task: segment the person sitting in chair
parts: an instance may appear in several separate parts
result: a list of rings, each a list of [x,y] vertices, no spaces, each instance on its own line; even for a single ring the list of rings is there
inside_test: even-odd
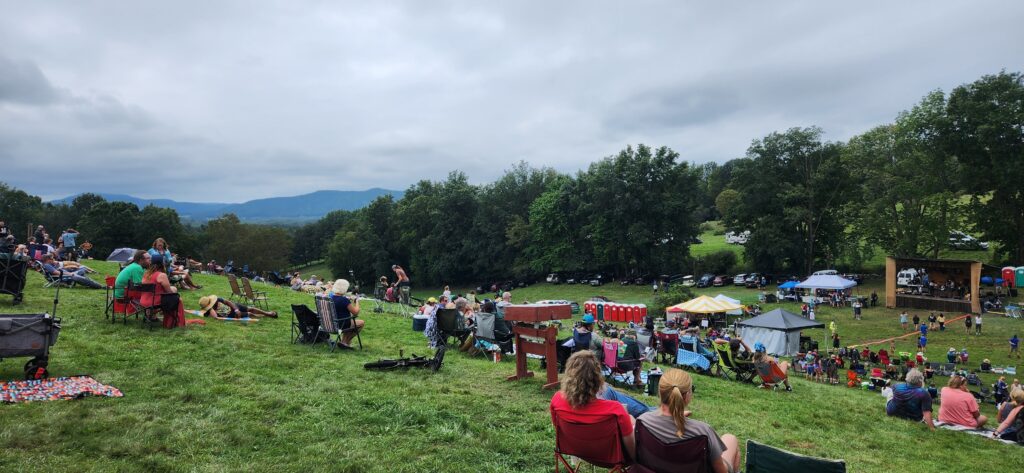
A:
[[[730,434],[719,436],[715,430],[706,423],[691,418],[691,412],[685,409],[693,402],[694,394],[692,379],[688,373],[679,369],[673,368],[667,370],[661,378],[658,391],[660,402],[659,409],[642,415],[637,419],[663,442],[669,443],[702,435],[708,437],[708,456],[715,473],[733,473],[739,465],[740,455],[737,438]]]
[[[88,269],[83,267],[75,271],[70,271],[59,268],[54,260],[53,255],[49,254],[44,254],[40,262],[42,271],[52,278],[59,278],[63,281],[76,283],[82,286],[93,289],[99,289],[103,287],[101,284],[88,278],[85,274]]]
[[[595,335],[594,330],[595,318],[589,313],[584,315],[579,325],[573,328],[572,338],[563,339],[558,341],[557,350],[559,366],[564,367],[567,359],[574,353],[583,350],[591,350],[600,355],[603,354],[601,350],[602,345],[601,338]]]
[[[628,458],[635,458],[634,420],[628,413],[621,403],[597,398],[604,385],[600,364],[593,351],[585,350],[572,354],[566,364],[565,372],[562,377],[560,390],[552,397],[549,408],[554,423],[556,418],[571,420],[582,420],[594,415],[611,415],[616,418],[622,439],[622,446]],[[573,416],[588,416],[577,419]]]
[[[729,340],[729,346],[734,360],[738,362],[749,362],[753,350],[739,337]],[[739,350],[742,346],[743,351]]]
[[[145,270],[150,266],[151,260],[150,254],[144,250],[137,250],[134,254],[130,264],[120,271],[115,279],[114,290],[114,296],[117,298],[124,298],[125,290],[129,283],[139,285],[142,281]]]
[[[200,311],[203,317],[218,317],[232,319],[241,319],[259,316],[264,317],[277,318],[277,312],[271,311],[265,311],[255,307],[251,307],[241,304],[237,304],[229,300],[221,298],[216,295],[209,295],[200,298],[199,303],[200,307]]]
[[[986,416],[981,415],[977,401],[968,388],[965,377],[955,375],[950,377],[948,385],[941,390],[941,401],[939,415],[939,420],[947,424],[957,425],[973,429],[981,429],[988,420]]]
[[[1018,441],[1018,436],[1017,425],[1019,425],[1016,421],[1021,412],[1024,407],[1024,390],[1018,389],[1011,390],[1010,397],[1014,407],[1006,414],[1004,419],[993,433],[993,437],[1009,440]]]
[[[754,365],[760,375],[769,377],[775,383],[779,382],[783,383],[787,391],[793,391],[789,382],[787,373],[789,368],[789,363],[777,360],[766,353],[766,347],[758,342],[755,346],[755,352],[753,358]],[[782,375],[778,375],[781,371]]]
[[[331,297],[335,305],[335,312],[338,319],[338,330],[343,332],[339,347],[344,348],[351,348],[350,344],[355,335],[361,331],[365,325],[365,321],[360,319],[354,319],[360,312],[359,300],[357,296],[354,296],[350,299],[347,294],[350,284],[346,279],[338,279],[334,283]]]
[[[162,255],[151,255],[150,266],[145,270],[142,280],[142,284],[151,284],[155,285],[155,291],[143,293],[140,302],[143,307],[159,307],[164,316],[163,322],[164,328],[173,328],[185,325],[184,308],[177,292],[177,288],[172,285],[165,271],[165,263]]]
[[[897,384],[893,390],[893,398],[886,403],[886,415],[904,418],[915,421],[923,421],[931,430],[935,429],[932,417],[932,398],[923,387],[924,381],[924,375],[916,369],[910,369],[905,378],[906,382]]]

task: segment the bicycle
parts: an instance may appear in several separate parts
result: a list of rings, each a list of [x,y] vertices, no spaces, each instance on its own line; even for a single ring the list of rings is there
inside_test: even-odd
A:
[[[437,372],[442,367],[446,347],[439,347],[432,358],[427,358],[423,356],[418,356],[414,354],[409,358],[404,357],[404,350],[400,350],[399,358],[395,359],[381,359],[375,362],[371,362],[364,364],[364,369],[368,370],[387,371],[398,369],[406,369],[412,367],[416,367],[429,369],[433,372]]]

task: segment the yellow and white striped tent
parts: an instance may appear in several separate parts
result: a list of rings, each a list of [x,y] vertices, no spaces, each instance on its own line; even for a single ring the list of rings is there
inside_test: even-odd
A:
[[[742,306],[728,301],[720,300],[705,295],[701,295],[693,299],[667,308],[665,312],[674,313],[710,314],[719,313],[723,313],[743,308]]]

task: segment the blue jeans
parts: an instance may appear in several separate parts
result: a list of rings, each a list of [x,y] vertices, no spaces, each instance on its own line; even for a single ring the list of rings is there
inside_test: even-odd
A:
[[[601,391],[597,394],[597,398],[605,400],[615,401],[621,403],[632,417],[637,418],[641,415],[647,412],[658,409],[654,406],[649,406],[634,398],[615,389],[609,385],[605,384]]]

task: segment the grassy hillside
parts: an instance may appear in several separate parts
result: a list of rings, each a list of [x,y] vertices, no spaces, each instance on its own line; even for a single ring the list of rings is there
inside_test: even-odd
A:
[[[552,393],[541,390],[539,378],[515,383],[503,381],[515,368],[510,359],[497,363],[452,352],[440,372],[369,373],[360,367],[365,362],[406,352],[426,353],[425,338],[410,329],[410,319],[388,314],[375,314],[365,305],[364,351],[327,353],[323,348],[290,344],[288,304],[312,304],[310,296],[267,286],[272,305],[284,318],[250,323],[207,321],[206,325],[174,330],[143,330],[137,322],[111,324],[103,318],[103,291],[81,289],[61,290],[59,314],[64,324],[50,364],[53,376],[87,374],[123,390],[125,397],[0,406],[0,471],[348,471],[448,471],[550,471],[553,433],[546,407]],[[1024,463],[1024,449],[949,431],[929,432],[921,425],[885,417],[880,395],[794,379],[794,393],[768,392],[733,382],[698,375],[694,416],[726,432],[807,454],[848,460],[852,472],[931,472],[969,463],[971,471],[1008,471]],[[1005,363],[1004,340],[1024,322],[989,318],[983,337],[968,337],[959,329],[935,336],[933,357],[952,345],[970,347],[976,360],[989,355],[997,365]],[[835,318],[846,343],[899,333],[893,311],[869,308],[862,323],[854,323],[848,310],[821,309],[820,320]],[[582,300],[598,292],[623,301],[646,302],[651,288],[608,286],[600,288],[539,285],[514,292],[514,300],[555,297]],[[25,304],[11,308],[9,296],[0,296],[0,311],[32,312],[50,310],[54,292],[42,288],[42,277],[32,274]],[[198,275],[204,291],[183,294],[187,306],[194,309],[200,295],[229,293],[225,278]],[[0,379],[20,379],[24,358],[0,361]],[[754,290],[731,289],[724,291],[748,302],[757,297]],[[103,262],[90,262],[104,274],[117,269]]]

